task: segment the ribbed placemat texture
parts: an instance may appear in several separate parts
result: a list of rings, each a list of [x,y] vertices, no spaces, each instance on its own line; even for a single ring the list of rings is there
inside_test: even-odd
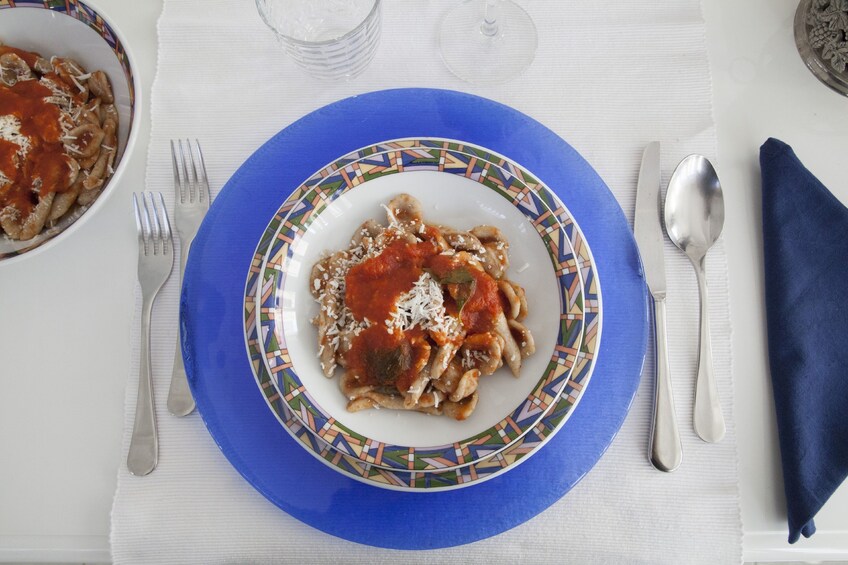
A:
[[[632,222],[639,165],[643,147],[654,139],[662,142],[663,187],[680,158],[695,152],[708,155],[719,168],[704,24],[698,0],[620,2],[615,4],[529,0],[521,2],[535,20],[540,35],[536,60],[523,76],[501,87],[473,87],[452,76],[440,60],[436,38],[439,22],[453,0],[387,0],[383,6],[383,34],[376,58],[365,73],[351,82],[325,83],[306,77],[288,60],[261,21],[251,0],[165,0],[159,24],[158,69],[152,92],[152,129],[145,188],[162,192],[173,211],[172,175],[168,141],[173,138],[199,138],[214,194],[246,158],[273,134],[315,108],[354,94],[386,88],[424,86],[466,91],[503,102],[535,118],[565,139],[597,169]],[[134,477],[121,465],[112,516],[111,547],[115,563],[325,563],[341,559],[346,563],[624,563],[740,563],[741,533],[731,367],[731,336],[727,263],[722,240],[707,259],[714,366],[728,428],[726,440],[716,446],[699,441],[691,425],[697,357],[698,302],[695,276],[687,259],[667,241],[669,335],[677,411],[685,454],[682,467],[674,474],[655,472],[646,459],[653,393],[652,379],[644,379],[622,431],[594,469],[563,499],[529,522],[495,537],[461,547],[433,551],[403,552],[371,548],[331,537],[295,520],[265,500],[228,464],[196,414],[179,420],[167,414],[166,401],[176,339],[178,290],[176,275],[163,288],[153,313],[153,370],[160,445],[160,465],[149,477]],[[135,408],[139,355],[137,314],[132,365],[128,369],[124,445],[127,453]],[[654,358],[650,352],[645,367],[653,375]]]

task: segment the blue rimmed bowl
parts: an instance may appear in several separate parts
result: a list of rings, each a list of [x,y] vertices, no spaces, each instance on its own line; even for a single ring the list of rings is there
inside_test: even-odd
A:
[[[33,255],[35,251],[47,248],[65,239],[100,208],[113,191],[123,174],[128,156],[133,151],[138,133],[137,121],[141,104],[140,91],[137,87],[138,73],[122,36],[115,26],[96,7],[78,0],[0,0],[0,43],[38,53],[47,58],[53,56],[68,57],[77,61],[89,71],[102,70],[109,76],[119,116],[118,147],[113,174],[105,184],[99,196],[89,206],[78,206],[52,226],[47,227],[34,238],[23,241],[14,241],[0,234],[0,264],[7,264]]]

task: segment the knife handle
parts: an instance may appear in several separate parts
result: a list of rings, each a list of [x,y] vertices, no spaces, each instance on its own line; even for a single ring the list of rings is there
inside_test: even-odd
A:
[[[668,356],[666,324],[666,314],[665,299],[654,299],[654,324],[656,332],[656,376],[655,399],[650,451],[650,459],[653,466],[659,470],[666,472],[672,472],[678,468],[682,460],[682,447],[675,412]]]

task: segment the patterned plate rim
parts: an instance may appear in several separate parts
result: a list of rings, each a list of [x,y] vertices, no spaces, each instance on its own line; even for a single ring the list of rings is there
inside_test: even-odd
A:
[[[568,383],[573,393],[561,396],[556,405],[551,407],[532,433],[519,439],[499,453],[465,467],[431,471],[413,471],[383,468],[366,463],[335,450],[331,445],[317,437],[294,416],[279,396],[263,396],[277,419],[291,436],[299,442],[314,457],[331,468],[359,482],[386,489],[421,493],[461,488],[493,478],[527,459],[553,437],[573,412],[590,380],[596,361],[595,353],[600,345],[602,325],[600,287],[590,249],[577,225],[557,196],[557,212],[575,226],[574,237],[582,259],[580,273],[581,281],[589,280],[588,288],[597,290],[597,298],[589,299],[592,317],[596,325],[588,330],[589,337],[584,343],[579,354],[579,371]],[[261,389],[266,390],[272,380],[256,357],[252,355],[251,363],[256,381]],[[245,297],[247,302],[255,295],[246,288]],[[256,325],[252,324],[253,339],[256,340]]]
[[[274,378],[273,383],[293,413],[302,423],[335,448],[370,464],[386,468],[423,470],[465,466],[502,450],[535,426],[550,406],[555,405],[571,374],[582,339],[584,292],[568,234],[552,213],[546,199],[551,199],[553,193],[524,168],[503,157],[499,160],[512,165],[512,173],[492,162],[497,156],[484,148],[461,141],[436,138],[404,138],[376,143],[349,153],[326,166],[303,184],[303,195],[280,224],[261,266],[262,287],[256,292],[261,309],[260,322],[265,321],[271,329],[262,332],[263,363]],[[413,170],[433,170],[435,166],[440,171],[460,175],[475,181],[507,200],[529,220],[545,245],[558,279],[561,318],[556,344],[550,360],[530,394],[500,422],[470,437],[448,445],[428,447],[395,446],[374,440],[347,428],[325,412],[304,388],[292,366],[282,337],[275,330],[275,310],[278,294],[285,282],[285,268],[292,245],[335,198],[378,177]],[[390,167],[375,166],[364,173],[356,166],[379,157],[390,160]],[[296,210],[305,211],[301,226],[290,219]],[[530,190],[519,178],[537,182],[538,190]],[[506,183],[488,173],[497,171],[506,176]],[[468,158],[458,166],[448,159]],[[477,163],[482,163],[478,174],[473,174]]]
[[[406,490],[413,488],[444,488],[445,472],[437,479],[438,470],[412,473],[394,473],[366,464],[337,452],[323,440],[319,440],[291,414],[275,393],[270,392],[270,378],[255,353],[251,358],[251,363],[258,386],[263,390],[263,396],[277,418],[291,435],[300,441],[313,455],[332,467],[339,466],[336,470],[340,470],[368,484],[381,483],[376,486]],[[574,242],[579,250],[581,282],[588,280],[586,306],[589,321],[587,325],[589,336],[588,343],[596,344],[593,348],[585,343],[579,357],[579,370],[569,383],[570,393],[558,403],[558,411],[549,410],[549,422],[564,422],[562,411],[569,411],[576,406],[589,379],[594,362],[594,354],[600,342],[600,296],[590,251],[579,228],[573,221],[570,214],[558,198],[556,213],[569,224],[574,226]],[[507,467],[513,450],[509,450],[494,460],[489,456],[490,463],[487,470],[471,468],[456,477],[458,483],[468,483],[482,479],[490,471]],[[259,247],[251,269],[254,286],[258,270],[257,259],[269,242],[264,240]],[[554,423],[538,427],[543,444]],[[247,306],[246,316],[252,319],[252,306]],[[249,301],[254,296],[249,287],[245,292]],[[510,161],[499,157],[500,162],[492,163],[497,166]],[[521,443],[539,444],[538,437],[533,442],[527,441]],[[257,332],[252,327],[254,341]],[[297,198],[296,192],[288,199]],[[276,220],[280,222],[279,211]]]

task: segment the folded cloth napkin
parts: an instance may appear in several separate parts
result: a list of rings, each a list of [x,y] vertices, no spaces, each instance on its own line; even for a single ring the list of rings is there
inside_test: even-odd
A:
[[[813,518],[848,475],[848,299],[848,210],[799,160],[790,146],[771,137],[761,146],[760,157],[762,180],[765,281],[770,368],[774,394],[787,505],[790,543],[795,543],[801,534],[808,538],[816,531]]]

